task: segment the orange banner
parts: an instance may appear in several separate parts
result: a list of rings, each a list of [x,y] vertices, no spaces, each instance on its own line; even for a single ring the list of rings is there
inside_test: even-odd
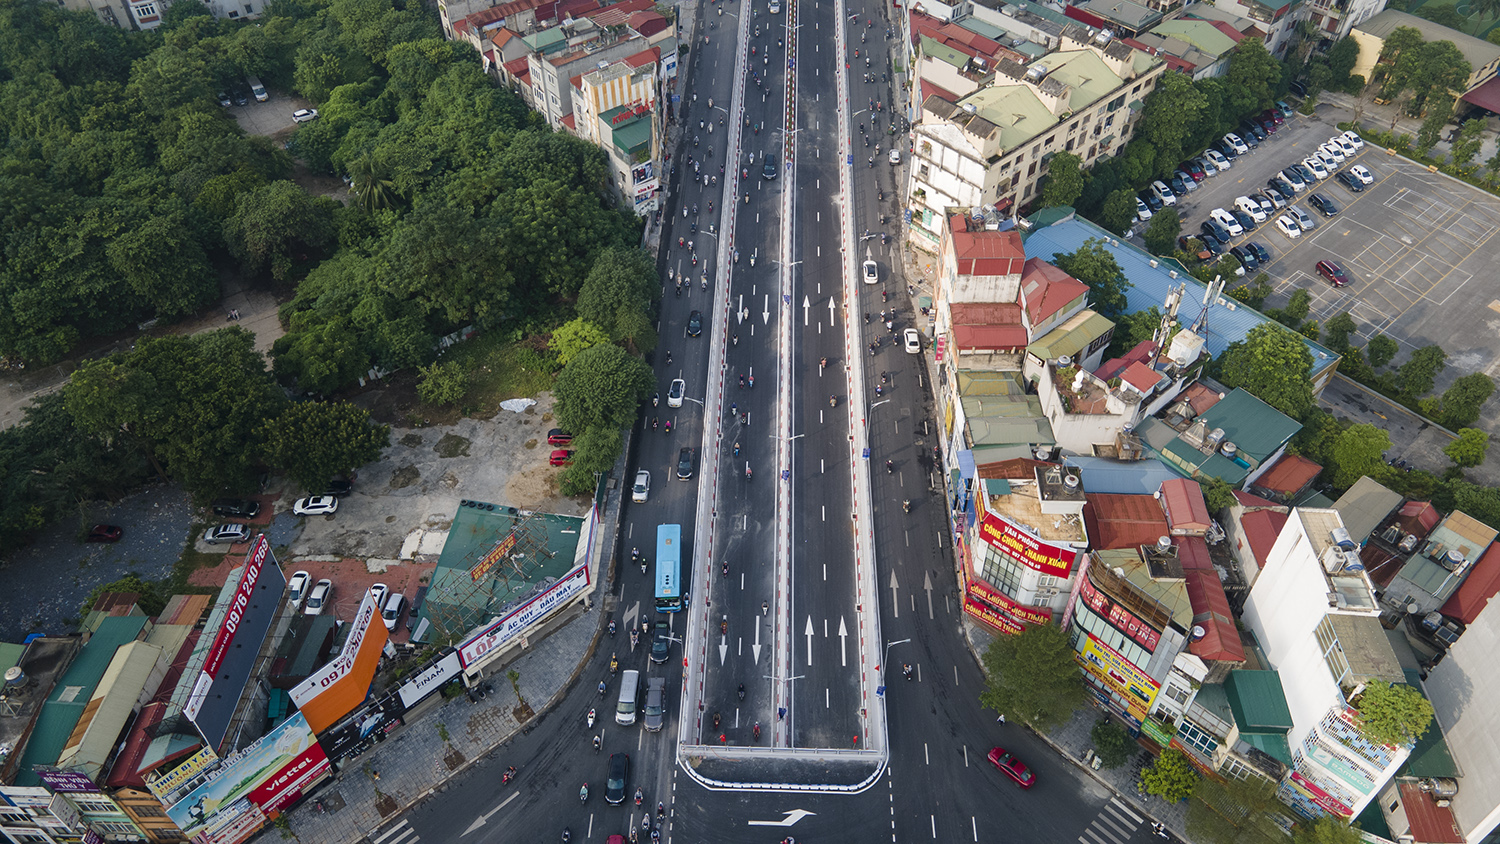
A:
[[[981,524],[980,534],[989,545],[1007,554],[1023,565],[1037,571],[1062,578],[1068,577],[1079,553],[1070,547],[1042,540],[1016,526],[1009,521],[992,513],[986,513]]]

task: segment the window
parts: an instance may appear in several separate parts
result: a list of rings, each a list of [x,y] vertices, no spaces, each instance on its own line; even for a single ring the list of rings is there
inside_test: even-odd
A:
[[[1325,615],[1314,631],[1326,664],[1335,683],[1342,687],[1351,674],[1349,664],[1330,622],[1330,617]]]
[[[1029,167],[1026,174],[1029,177],[1034,176],[1037,170],[1037,163],[1033,161]]]
[[[158,840],[165,841],[179,841],[186,840],[185,835],[176,829],[157,829],[152,832]]]
[[[149,3],[137,6],[135,10],[138,17],[148,17],[155,16],[157,12],[155,5]]]
[[[1200,729],[1192,722],[1184,720],[1180,726],[1177,736],[1183,743],[1196,750],[1206,757],[1212,757],[1219,744],[1218,739]]]
[[[1180,705],[1185,705],[1190,697],[1189,690],[1180,687],[1174,684],[1170,684],[1165,691],[1166,697]]]
[[[230,11],[227,16],[231,19],[237,19],[240,14],[236,11]]]
[[[1070,138],[1067,142],[1065,146],[1065,150],[1071,152],[1073,149],[1076,140]]]
[[[1253,775],[1259,775],[1257,771],[1244,763],[1234,756],[1229,756],[1221,769],[1221,773],[1238,780],[1247,780]]]
[[[141,817],[162,817],[166,814],[158,804],[154,806],[143,802],[143,803],[131,805],[131,809],[136,816]]]
[[[1021,566],[1009,557],[984,544],[980,570],[980,577],[1007,595],[1015,595],[1019,590],[1022,573]],[[1029,184],[1028,195],[1031,188]]]
[[[251,4],[244,4],[244,10],[247,15],[254,15],[254,10]]]

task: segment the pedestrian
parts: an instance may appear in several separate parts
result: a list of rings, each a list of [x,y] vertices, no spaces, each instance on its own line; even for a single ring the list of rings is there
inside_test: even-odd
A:
[[[997,722],[1002,724],[1006,724],[1006,719],[1003,713],[997,717]]]

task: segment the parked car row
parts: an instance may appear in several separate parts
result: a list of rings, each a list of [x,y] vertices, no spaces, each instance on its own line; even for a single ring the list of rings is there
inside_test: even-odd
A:
[[[1137,218],[1142,221],[1148,220],[1158,211],[1165,207],[1175,206],[1179,199],[1196,190],[1199,184],[1207,178],[1232,168],[1234,160],[1256,148],[1279,128],[1291,112],[1290,107],[1279,101],[1276,106],[1246,121],[1238,132],[1230,132],[1209,147],[1203,154],[1183,163],[1170,177],[1155,181],[1137,197]]]
[[[308,571],[297,571],[287,582],[288,601],[294,609],[301,608],[305,615],[320,616],[332,602],[334,588],[331,579],[323,578],[314,583]],[[406,606],[406,598],[403,593],[390,591],[385,583],[375,583],[369,590],[379,611],[382,622],[388,630],[394,630]]]

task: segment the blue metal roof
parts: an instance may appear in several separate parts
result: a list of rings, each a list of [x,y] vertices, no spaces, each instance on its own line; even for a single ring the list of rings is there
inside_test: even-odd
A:
[[[1162,482],[1183,477],[1156,458],[1131,461],[1125,461],[1089,456],[1069,455],[1062,459],[1066,465],[1080,467],[1083,489],[1089,493],[1114,494],[1153,494],[1159,489]]]
[[[1127,291],[1127,312],[1134,312],[1163,306],[1170,289],[1185,282],[1187,286],[1177,317],[1184,326],[1191,325],[1203,309],[1203,300],[1207,285],[1179,271],[1177,279],[1169,275],[1174,266],[1164,261],[1152,268],[1153,257],[1145,251],[1080,217],[1071,216],[1050,226],[1034,229],[1024,240],[1026,255],[1051,262],[1055,254],[1072,252],[1091,238],[1101,238],[1133,286]],[[1233,342],[1242,341],[1251,329],[1263,323],[1278,324],[1243,303],[1236,302],[1233,312],[1226,307],[1212,307],[1203,334],[1208,352],[1217,358]],[[1308,348],[1314,361],[1309,375],[1315,381],[1324,370],[1336,363],[1338,356],[1326,347],[1298,334]]]

